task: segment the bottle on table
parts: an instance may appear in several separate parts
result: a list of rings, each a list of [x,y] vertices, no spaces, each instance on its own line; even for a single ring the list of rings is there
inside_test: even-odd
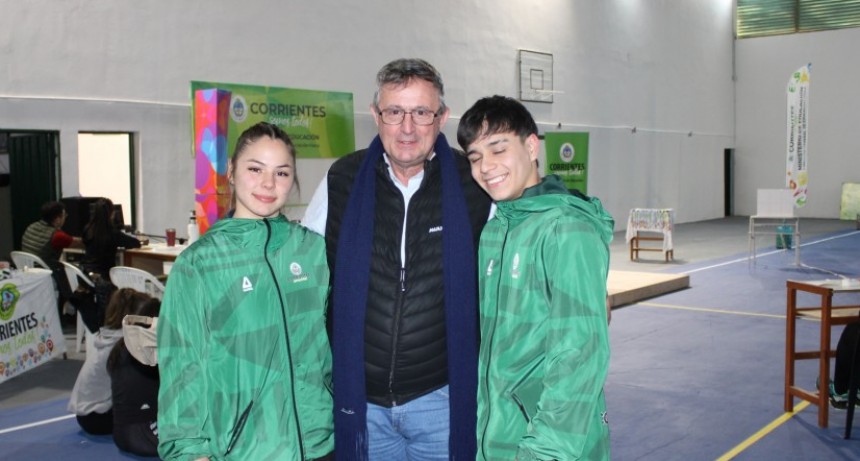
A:
[[[199,230],[196,219],[196,214],[194,210],[191,210],[189,221],[187,226],[188,244],[189,245],[193,244],[199,237]]]

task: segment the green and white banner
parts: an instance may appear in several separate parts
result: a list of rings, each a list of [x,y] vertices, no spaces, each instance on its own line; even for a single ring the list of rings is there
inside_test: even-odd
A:
[[[291,137],[300,158],[331,158],[345,155],[355,150],[353,93],[282,88],[223,83],[191,81],[192,105],[196,105],[194,95],[200,89],[216,89],[230,92],[229,119],[227,123],[227,142],[228,156],[232,155],[232,151],[239,136],[245,129],[261,121],[265,121],[279,126]],[[192,106],[192,114],[196,114],[196,108]]]
[[[808,178],[807,164],[808,160],[807,141],[810,73],[811,63],[794,72],[787,83],[787,150],[786,187],[792,190],[795,206],[800,207],[804,206],[807,200]]]
[[[58,313],[53,280],[50,270],[31,268],[26,271],[13,271],[8,278],[0,279],[0,339],[0,383],[41,365],[54,358],[61,357],[67,350]]]
[[[556,174],[562,179],[568,189],[576,189],[587,195],[588,154],[589,132],[547,132],[545,136],[546,161],[545,174]]]

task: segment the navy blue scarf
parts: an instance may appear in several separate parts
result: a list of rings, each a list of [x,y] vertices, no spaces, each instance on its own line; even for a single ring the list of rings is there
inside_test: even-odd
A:
[[[367,460],[366,391],[364,349],[364,330],[375,215],[376,168],[384,149],[378,135],[372,142],[356,176],[343,217],[336,255],[335,271],[333,275],[333,364],[336,460]],[[442,180],[443,267],[450,406],[449,456],[451,460],[474,460],[476,455],[477,373],[477,315],[476,266],[472,229],[455,159],[444,135],[440,134],[433,148],[439,161]]]

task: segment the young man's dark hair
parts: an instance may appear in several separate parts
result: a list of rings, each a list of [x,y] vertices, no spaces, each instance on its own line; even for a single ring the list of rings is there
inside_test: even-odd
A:
[[[524,106],[513,98],[496,95],[483,98],[476,102],[462,117],[458,129],[457,138],[460,145],[465,151],[471,144],[480,137],[503,132],[513,132],[523,140],[530,135],[538,133],[538,128],[532,116]]]
[[[65,211],[65,206],[60,202],[54,201],[50,201],[43,204],[40,211],[42,220],[50,224],[57,218],[63,215]]]

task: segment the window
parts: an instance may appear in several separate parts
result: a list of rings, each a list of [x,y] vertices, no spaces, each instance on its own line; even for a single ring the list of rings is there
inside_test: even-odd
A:
[[[860,0],[737,0],[736,21],[736,34],[738,38],[745,38],[856,27],[860,27]]]
[[[78,133],[78,162],[79,190],[82,197],[107,197],[116,205],[122,205],[125,224],[133,226],[135,214],[133,198],[132,137],[130,133]]]

